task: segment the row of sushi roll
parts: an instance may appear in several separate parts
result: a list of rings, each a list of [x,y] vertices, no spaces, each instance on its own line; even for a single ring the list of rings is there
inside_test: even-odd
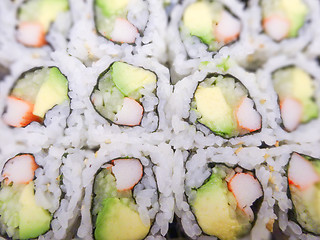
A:
[[[249,1],[246,5],[239,1],[186,1],[178,2],[110,0],[82,1],[50,0],[0,1],[0,63],[8,70],[0,83],[0,158],[2,179],[0,194],[0,229],[2,237],[17,239],[170,239],[174,219],[181,223],[185,239],[269,239],[277,225],[283,233],[293,239],[318,239],[320,222],[318,216],[319,194],[318,145],[319,105],[319,67],[314,59],[318,51],[316,42],[318,31],[319,3],[311,0]]]
[[[50,59],[50,54],[55,50],[67,50],[69,54],[75,56],[88,65],[107,55],[121,57],[127,52],[153,57],[162,62],[166,61],[165,31],[167,23],[165,11],[160,1],[122,0],[116,3],[112,0],[107,1],[65,0],[46,0],[12,1],[6,0],[1,2],[1,26],[0,31],[1,35],[0,42],[2,47],[1,57],[6,65],[15,62],[23,55],[33,56],[33,58]]]

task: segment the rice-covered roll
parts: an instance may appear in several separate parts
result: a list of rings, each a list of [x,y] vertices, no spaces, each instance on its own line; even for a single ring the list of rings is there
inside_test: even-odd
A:
[[[235,154],[233,149],[229,148],[218,149],[212,148],[198,150],[187,158],[188,154],[176,155],[175,160],[180,167],[179,161],[186,161],[186,169],[181,182],[186,195],[181,194],[180,189],[176,194],[177,209],[176,213],[182,220],[182,225],[185,232],[188,236],[194,239],[199,238],[204,235],[221,239],[242,239],[246,236],[251,239],[266,239],[271,236],[266,226],[269,222],[274,220],[273,206],[274,202],[266,203],[271,196],[272,192],[268,184],[268,173],[265,177],[265,169],[259,165],[264,161],[265,151],[253,147],[251,148],[245,148]],[[179,167],[175,167],[173,178],[177,177],[176,173],[179,171]],[[245,165],[249,170],[239,167]],[[178,187],[173,190],[177,191]]]
[[[74,13],[75,25],[71,32],[70,37],[71,40],[68,49],[69,53],[79,58],[87,65],[88,65],[106,55],[122,57],[125,52],[129,52],[146,56],[151,56],[156,58],[162,62],[166,62],[166,50],[164,38],[167,23],[167,19],[164,8],[161,1],[153,0],[120,0],[92,0],[88,1],[81,1],[79,5],[77,0],[70,4],[78,10]]]
[[[163,171],[162,166],[167,161],[162,161],[161,158],[166,157],[172,157],[172,151],[168,145],[164,145],[157,147],[120,144],[114,142],[101,148],[87,160],[86,167],[83,172],[83,182],[85,190],[85,194],[81,211],[82,215],[81,223],[77,233],[77,237],[87,239],[161,239],[166,233],[168,229],[168,223],[173,217],[173,199],[171,194],[169,185],[167,190],[163,191],[162,184],[157,182],[165,180],[162,178],[170,174]],[[153,166],[153,161],[157,162],[158,167]],[[154,158],[157,153],[158,157]]]
[[[296,142],[313,142],[319,138],[312,132],[319,127],[319,91],[318,84],[319,68],[316,62],[307,59],[302,55],[298,54],[295,58],[289,58],[285,56],[280,56],[270,59],[258,73],[258,80],[266,101],[264,112],[268,113],[269,123],[275,131],[275,134],[280,141],[284,140]]]
[[[319,159],[320,153],[315,144],[293,145],[286,145],[268,150],[268,164],[273,171],[271,177],[273,188],[273,197],[277,202],[279,209],[278,217],[280,229],[288,236],[294,239],[317,239],[319,234],[319,216],[318,212],[319,200],[319,182],[320,178],[319,169]]]
[[[213,168],[211,176],[201,187],[194,191],[194,198],[189,201],[195,216],[200,227],[204,233],[215,236],[222,240],[231,239],[236,239],[246,235],[250,232],[255,217],[253,210],[255,202],[259,200],[263,195],[261,186],[258,180],[253,176],[251,172],[235,172],[228,168],[218,165]],[[246,188],[251,190],[247,192],[242,191],[245,184]]]
[[[169,49],[169,61],[173,64],[172,72],[177,75],[177,79],[171,80],[175,83],[181,76],[189,74],[192,70],[193,62],[200,63],[200,60],[212,58],[222,47],[227,46],[229,54],[239,54],[248,44],[244,41],[246,36],[246,28],[245,18],[243,12],[244,5],[239,1],[227,0],[229,1],[209,0],[201,1],[189,0],[175,6],[171,13],[169,29],[167,37]]]
[[[26,63],[23,61],[17,62],[10,67],[11,73],[0,84],[0,110],[1,114],[0,123],[0,127],[2,134],[0,138],[5,140],[0,140],[0,149],[5,147],[5,143],[14,142],[21,142],[25,144],[31,144],[38,147],[48,148],[53,143],[62,136],[66,126],[66,120],[70,113],[68,83],[67,77],[62,73],[64,66],[56,61],[45,61],[41,60],[33,61],[28,58],[25,59],[31,63]]]
[[[296,129],[301,123],[306,123],[312,120],[317,118],[319,114],[319,109],[316,102],[315,97],[315,91],[316,91],[312,77],[312,76],[302,69],[296,66],[289,67],[280,69],[274,72],[272,77],[275,90],[278,96],[283,127],[288,131],[292,131]]]
[[[256,70],[270,57],[279,53],[292,55],[292,54],[303,50],[314,37],[318,27],[320,6],[318,1],[302,0],[269,0],[250,0],[247,14],[249,16],[250,35],[249,40],[255,50],[246,57],[246,67]]]
[[[21,4],[18,10],[17,17],[18,21],[17,32],[17,40],[24,45],[30,47],[41,47],[47,44],[46,38],[46,34],[49,32],[51,24],[56,20],[59,14],[67,12],[69,9],[69,5],[68,0],[27,0]]]
[[[68,82],[66,78],[57,67],[38,67],[40,68],[35,68],[23,73],[15,83],[11,90],[7,99],[7,103],[3,117],[4,122],[13,127],[25,127],[33,121],[43,123],[46,113],[55,106],[69,101],[68,92]]]
[[[293,205],[293,212],[297,221],[302,228],[306,231],[316,235],[320,235],[320,224],[319,211],[320,191],[319,187],[320,177],[320,159],[317,159],[294,152],[291,156],[288,166],[288,180],[289,190],[291,198]]]
[[[111,58],[107,56],[97,62],[94,66],[87,68],[77,59],[62,53],[59,57],[61,61],[68,61],[72,62],[72,66],[68,67],[66,73],[72,75],[72,79],[70,82],[70,90],[72,93],[72,111],[71,115],[68,119],[68,124],[71,128],[75,127],[82,132],[67,131],[68,139],[74,142],[73,146],[83,147],[77,145],[79,140],[83,141],[82,143],[91,147],[96,147],[102,143],[110,141],[113,137],[119,138],[121,133],[131,137],[153,137],[147,134],[156,131],[162,131],[169,132],[169,122],[165,114],[165,108],[172,90],[169,81],[169,70],[156,61],[139,56],[129,55],[123,59]],[[164,141],[162,139],[156,143]]]
[[[97,84],[90,97],[92,103],[98,113],[108,120],[118,125],[131,126],[136,126],[140,125],[145,110],[141,104],[141,100],[155,93],[157,79],[156,75],[152,72],[139,67],[133,66],[124,62],[114,62],[107,70],[100,75]]]
[[[191,103],[191,108],[193,112],[197,117],[196,121],[204,125],[217,135],[228,138],[244,135],[248,133],[257,131],[261,129],[261,115],[256,111],[253,100],[250,97],[247,89],[238,80],[231,76],[215,74],[211,75],[210,74],[198,85]]]
[[[55,213],[59,206],[61,195],[59,169],[61,162],[61,152],[58,147],[53,147],[48,151],[38,151],[32,148],[36,152],[20,153],[3,162],[6,153],[2,156],[1,161],[2,161],[0,197],[0,229],[2,237],[8,237],[12,239],[30,239],[36,238],[49,239],[53,237],[55,228],[57,221]],[[13,145],[8,145],[12,152],[16,152],[18,148]],[[58,150],[58,155],[54,150]]]
[[[95,17],[95,21],[98,32],[103,36],[112,41],[119,43],[134,43],[139,33],[137,28],[129,21],[127,16],[128,14],[128,7],[131,1],[123,0],[125,1],[102,0],[96,0],[94,3]]]
[[[262,140],[271,144],[276,141],[271,136],[272,134],[271,129],[266,128],[267,124],[261,113],[264,103],[261,99],[255,75],[245,71],[231,60],[214,61],[206,62],[206,66],[202,65],[200,70],[178,82],[175,87],[174,92],[170,100],[171,104],[168,107],[168,114],[171,118],[173,129],[178,137],[172,139],[172,144],[178,147],[182,146],[186,149],[192,147],[193,141],[200,146],[228,143],[235,144],[260,145]],[[187,139],[188,135],[188,141],[180,141],[180,137]]]
[[[66,49],[68,40],[67,36],[71,26],[71,17],[68,0],[35,0],[15,1],[5,0],[0,2],[0,25],[5,27],[0,28],[0,59],[10,65],[24,58],[31,58],[32,60],[41,59],[50,59],[50,53],[54,50]]]

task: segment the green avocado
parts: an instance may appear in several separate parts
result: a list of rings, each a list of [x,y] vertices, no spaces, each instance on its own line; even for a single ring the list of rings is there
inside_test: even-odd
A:
[[[50,229],[50,224],[52,217],[50,213],[37,205],[35,200],[34,189],[34,185],[32,180],[28,185],[25,186],[21,194],[19,202],[21,207],[19,213],[19,231],[20,239],[26,239],[35,238],[42,234],[46,232]]]
[[[189,30],[190,34],[199,37],[204,43],[209,44],[213,41],[213,21],[211,17],[210,6],[209,8],[209,3],[203,2],[195,2],[187,7],[184,13],[183,18],[183,22],[186,28]]]
[[[130,97],[135,94],[142,88],[146,85],[151,84],[156,84],[156,75],[152,72],[144,69],[140,67],[136,67],[126,63],[122,62],[115,62],[111,67],[111,74],[113,82],[120,91],[125,97]]]
[[[233,120],[232,116],[233,112],[231,108],[226,101],[222,92],[219,87],[205,87],[199,86],[195,93],[196,111],[202,116],[198,121],[206,126],[210,129],[217,134],[222,136],[229,135],[234,131],[236,127]]]
[[[226,183],[221,174],[219,168],[214,168],[211,176],[205,184],[196,190],[196,194],[194,199],[191,203],[193,211],[196,217],[198,223],[204,233],[215,236],[222,240],[234,240],[248,233],[252,227],[249,219],[241,210],[237,209],[237,204],[233,194],[229,191]]]
[[[68,100],[68,81],[59,70],[58,68],[54,67],[49,69],[50,70],[47,78],[41,86],[38,93],[36,97],[33,114],[42,118],[45,116],[46,112],[55,106],[55,105],[60,104],[66,100]]]
[[[106,17],[110,17],[110,16],[119,14],[119,12],[121,12],[125,9],[128,4],[128,0],[115,0],[117,1],[111,0],[96,0],[95,4],[100,8],[102,12]]]
[[[98,214],[96,222],[96,227],[94,235],[96,240],[137,240],[144,239],[148,233],[150,228],[150,224],[146,225],[143,224],[140,217],[138,213],[132,209],[123,201],[118,198],[107,198],[102,203],[103,207]]]
[[[282,0],[280,2],[282,9],[284,9],[286,15],[289,19],[290,22],[289,37],[296,37],[298,34],[298,32],[303,25],[304,25],[306,17],[308,13],[308,9],[305,3],[301,0]]]

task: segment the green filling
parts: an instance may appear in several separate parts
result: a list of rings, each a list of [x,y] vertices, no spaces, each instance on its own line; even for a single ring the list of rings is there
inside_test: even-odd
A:
[[[308,231],[318,235],[320,232],[320,200],[319,202],[320,196],[320,183],[317,183],[305,190],[301,190],[295,186],[290,184],[289,186],[291,197],[296,215],[296,219],[301,226]],[[320,175],[320,160],[309,157],[305,157],[305,159],[310,160],[315,169]],[[290,169],[290,164],[289,167]]]
[[[303,70],[297,67],[289,67],[287,68],[278,70],[273,74],[274,86],[275,90],[277,93],[281,102],[284,98],[289,97],[293,98],[297,100],[302,104],[303,108],[301,123],[305,123],[309,121],[318,117],[319,113],[318,107],[314,99],[315,89],[312,77],[307,73]]]
[[[27,72],[22,78],[18,79],[11,93],[11,95],[35,105],[34,108],[33,114],[42,118],[44,117],[47,111],[51,109],[56,105],[60,104],[69,99],[68,94],[68,81],[59,70],[59,69],[55,67],[49,68],[42,68],[31,72]]]
[[[47,111],[54,107],[56,104],[61,104],[65,101],[69,100],[68,93],[68,81],[56,67],[52,67],[54,68],[50,68],[49,75],[43,83],[38,92],[35,103],[33,114],[43,118]]]
[[[32,180],[28,185],[20,184],[13,184],[8,186],[4,184],[3,185],[0,191],[0,217],[2,225],[5,228],[6,234],[14,239],[24,239],[35,238],[46,232],[50,229],[50,224],[52,217],[50,213],[37,205],[35,200],[34,191],[34,185]]]
[[[237,202],[233,195],[228,189],[226,181],[225,182],[226,172],[225,167],[214,167],[212,174],[206,183],[196,190],[195,197],[191,202],[192,209],[196,217],[198,223],[204,233],[215,236],[222,240],[235,240],[247,234],[251,228],[251,224],[249,218],[237,206]]]
[[[98,83],[93,92],[91,96],[91,100],[96,110],[104,117],[108,119],[113,122],[116,120],[116,114],[121,110],[123,102],[124,97],[128,97],[140,102],[140,101],[144,94],[142,92],[146,90],[146,89],[151,92],[154,92],[156,85],[156,76],[153,72],[121,62],[114,62],[111,66],[108,72],[107,72],[98,79]]]
[[[248,96],[248,91],[243,85],[232,78],[219,75],[220,76],[208,78],[201,82],[195,92],[194,97],[191,103],[191,108],[197,116],[197,121],[203,124],[216,134],[228,138],[248,133],[247,131],[238,127],[234,112],[244,97]]]
[[[45,32],[48,32],[50,25],[56,18],[58,14],[64,12],[68,11],[69,7],[69,5],[68,0],[29,0],[29,1],[22,5],[20,9],[18,17],[20,21],[24,22],[26,21],[31,22],[33,21],[40,22],[44,28]]]
[[[93,218],[95,223],[95,239],[111,239],[142,239],[149,233],[150,224],[146,226],[143,224],[137,211],[135,202],[132,196],[132,190],[122,191],[117,191],[115,178],[112,174],[110,169],[104,169],[95,177],[94,190],[95,196],[92,211]]]

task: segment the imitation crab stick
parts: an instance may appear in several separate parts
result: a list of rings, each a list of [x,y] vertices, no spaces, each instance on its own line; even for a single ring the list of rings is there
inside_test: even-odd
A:
[[[292,184],[299,188],[299,189],[304,190],[311,186],[315,183],[320,181],[320,177],[319,175],[314,169],[311,163],[303,157],[297,153],[293,153],[291,157],[291,158],[288,170],[288,180],[289,184]]]
[[[35,22],[23,22],[19,24],[18,28],[17,37],[18,41],[27,46],[34,47],[41,47],[45,45],[47,43],[45,39],[45,31],[41,23]]]
[[[290,25],[290,23],[288,19],[287,18],[275,15],[273,15],[263,20],[263,27],[266,33],[273,39],[277,41],[279,41],[287,37],[289,33]]]
[[[259,198],[263,195],[262,189],[260,184],[257,179],[255,179],[253,175],[246,173],[238,173],[233,176],[233,177],[228,183],[228,187],[229,189],[233,194],[237,202],[239,208],[243,210],[252,220],[253,218],[253,212],[251,208],[251,205]]]
[[[14,183],[27,184],[34,179],[34,172],[38,167],[32,154],[22,154],[22,155],[18,155],[11,159],[7,161],[4,167],[2,172],[2,176],[5,180],[6,185],[7,184]]]
[[[112,32],[111,33],[111,40],[116,42],[125,43],[134,43],[137,36],[138,36],[138,32],[137,28],[128,21],[125,19],[121,18],[117,18],[115,22],[114,28]]]
[[[222,42],[226,44],[233,41],[237,39],[240,33],[241,25],[239,21],[229,13],[227,11],[223,11],[222,14],[220,21],[218,23],[215,28],[215,36],[218,42]]]
[[[126,97],[125,97],[123,101],[123,105],[121,109],[116,115],[116,119],[115,123],[121,125],[132,126],[136,126],[140,124],[143,114],[143,108],[138,102],[133,99]]]
[[[114,175],[116,179],[116,187],[118,191],[123,191],[131,189],[139,182],[142,177],[143,173],[143,169],[142,165],[139,160],[135,159],[115,159],[117,160],[113,160],[114,167],[113,165],[112,170],[112,172]]]
[[[254,108],[254,103],[250,98],[246,97],[242,99],[242,101],[237,110],[236,111],[236,116],[239,127],[249,130],[250,132],[255,131],[261,128],[261,116]]]
[[[301,121],[302,117],[303,110],[303,106],[299,101],[295,99],[290,97],[285,97],[280,103],[280,107],[281,115],[285,129],[288,131],[292,131],[296,129]]]
[[[3,120],[9,125],[15,127],[23,127],[29,124],[34,121],[41,122],[42,120],[40,117],[33,115],[33,111],[34,105],[26,101],[20,99],[13,96],[9,96],[7,99],[7,107],[6,112],[3,117]]]

